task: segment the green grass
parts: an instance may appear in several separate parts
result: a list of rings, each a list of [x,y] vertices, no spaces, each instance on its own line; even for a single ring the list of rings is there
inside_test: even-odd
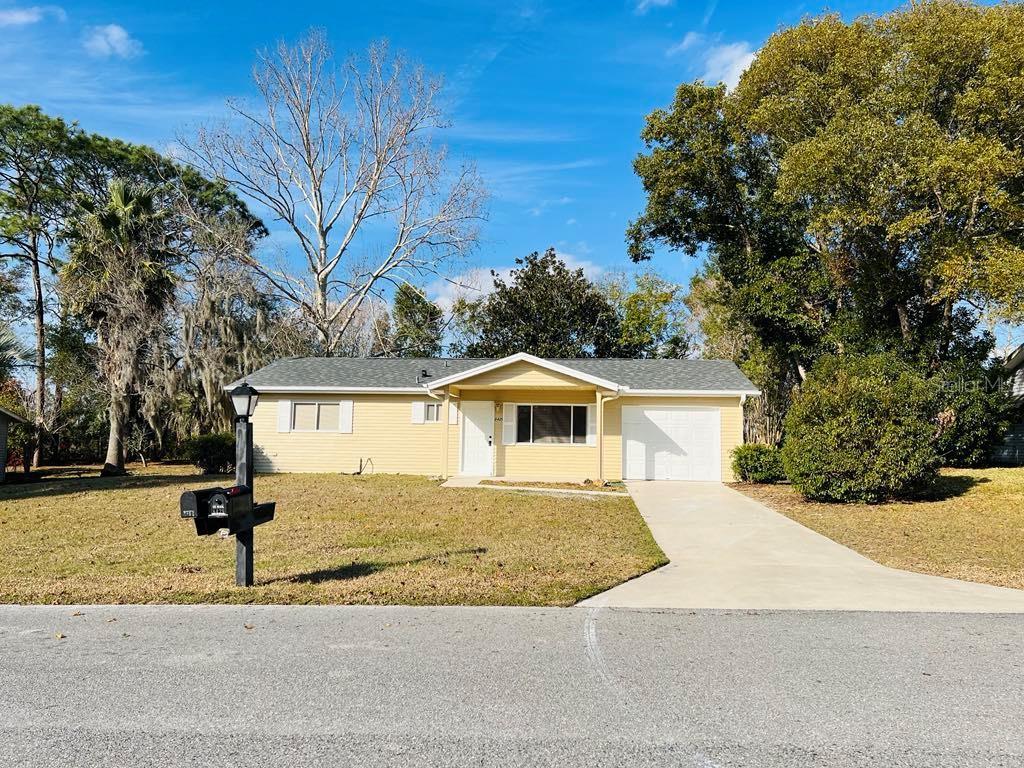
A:
[[[947,469],[943,471],[938,487],[930,497],[913,501],[873,505],[857,504],[830,504],[803,500],[790,486],[736,485],[738,489],[802,524],[887,566],[954,578],[1024,589],[1024,468],[992,468],[976,470]]]
[[[228,478],[198,476],[190,467],[155,465],[124,478],[97,478],[93,470],[78,478],[74,470],[60,469],[40,483],[0,486],[0,603],[231,603],[568,605],[667,562],[630,499],[525,495],[474,489],[446,489],[432,479],[395,475],[354,476],[318,474],[258,476],[255,482],[257,501],[277,501],[277,520],[256,529],[256,585],[251,589],[234,588],[234,539],[196,536],[192,522],[179,519],[178,500],[183,489],[228,483]]]

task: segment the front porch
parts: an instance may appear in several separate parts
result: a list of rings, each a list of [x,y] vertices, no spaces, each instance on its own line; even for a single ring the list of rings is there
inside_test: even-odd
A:
[[[430,394],[444,404],[440,412],[450,414],[442,423],[442,477],[465,478],[467,483],[484,478],[514,481],[555,481],[578,482],[587,479],[599,482],[606,480],[604,403],[617,398],[613,384],[540,367],[530,362],[523,361],[437,382]]]

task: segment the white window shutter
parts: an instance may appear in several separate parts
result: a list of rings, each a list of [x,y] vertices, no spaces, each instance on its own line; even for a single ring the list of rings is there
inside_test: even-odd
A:
[[[422,401],[414,401],[412,404],[412,424],[425,424],[425,403]]]
[[[596,405],[587,405],[587,424],[586,443],[589,445],[597,445],[597,432]]]
[[[458,424],[459,413],[456,402],[449,402],[448,423],[451,425]]]
[[[503,408],[502,445],[512,445],[516,443],[517,430],[516,419],[517,409],[515,403],[504,403]]]
[[[292,413],[292,402],[289,400],[278,400],[278,420],[277,431],[280,433],[286,433],[291,431]]]
[[[343,400],[339,402],[339,418],[338,431],[341,433],[352,433],[353,429],[353,401],[349,400]]]

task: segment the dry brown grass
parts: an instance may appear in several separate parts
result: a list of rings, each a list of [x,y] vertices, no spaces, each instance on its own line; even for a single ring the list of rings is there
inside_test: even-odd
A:
[[[625,494],[626,490],[625,485],[604,485],[596,483],[552,482],[501,480],[481,480],[480,485],[504,487],[522,487],[553,490],[567,490],[590,491]]]
[[[197,476],[190,467],[157,464],[125,478],[81,477],[67,471],[36,484],[0,486],[0,603],[168,603],[233,602],[280,603],[568,605],[663,564],[665,559],[630,499],[525,495],[474,489],[441,489],[437,481],[413,476],[273,475],[256,478],[257,499],[278,501],[277,520],[256,529],[256,587],[234,588],[234,541],[216,536],[198,538],[191,523],[178,517],[178,497],[184,489],[227,483],[227,479]]]
[[[845,505],[805,501],[789,486],[736,485],[736,488],[802,524],[887,566],[972,581],[1024,589],[1024,468],[995,468],[979,470],[944,470],[937,490],[930,499],[874,505],[855,504]]]

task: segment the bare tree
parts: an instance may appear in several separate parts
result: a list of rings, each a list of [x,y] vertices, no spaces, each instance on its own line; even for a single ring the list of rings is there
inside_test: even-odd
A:
[[[222,179],[289,229],[300,252],[300,268],[284,257],[262,260],[242,251],[236,258],[254,269],[297,309],[314,330],[325,355],[338,354],[347,331],[368,299],[381,297],[387,285],[442,271],[446,262],[471,250],[477,242],[485,195],[479,176],[471,165],[450,169],[446,149],[435,143],[435,132],[445,125],[438,100],[441,83],[380,44],[372,45],[363,60],[354,58],[339,66],[322,32],[312,31],[294,47],[281,42],[273,52],[260,55],[253,77],[262,101],[254,107],[237,100],[228,103],[232,118],[222,125],[202,127],[193,141],[182,140],[188,159],[203,173]]]

